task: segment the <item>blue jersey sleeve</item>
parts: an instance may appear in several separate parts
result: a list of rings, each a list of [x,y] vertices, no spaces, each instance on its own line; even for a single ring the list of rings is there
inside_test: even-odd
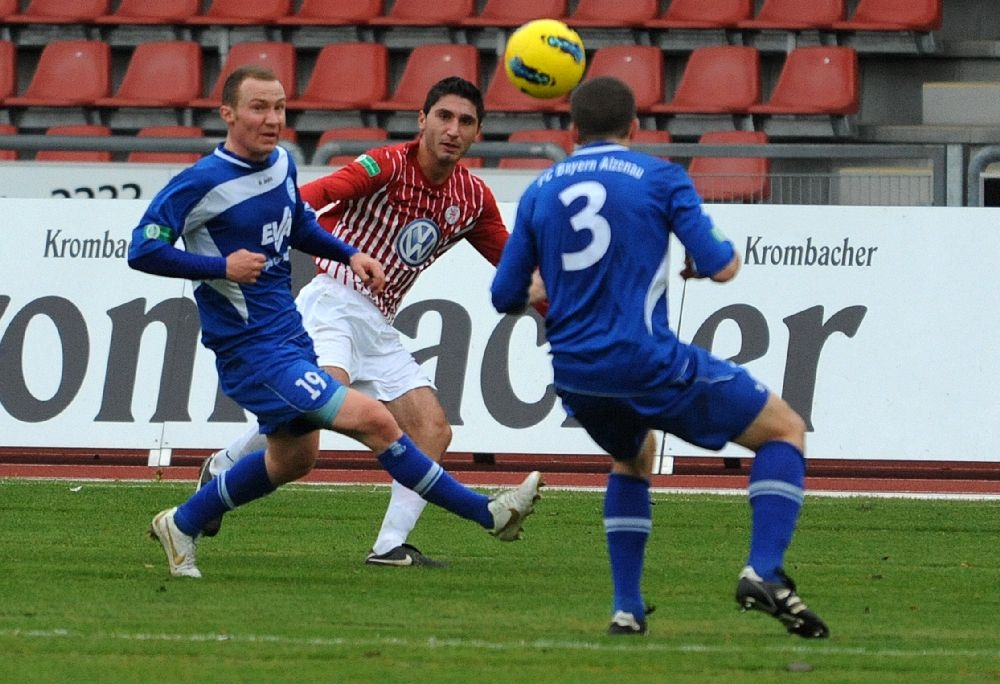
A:
[[[156,275],[197,280],[222,279],[226,277],[226,259],[222,256],[189,253],[174,246],[181,235],[187,214],[205,192],[197,186],[195,175],[186,170],[173,178],[168,184],[151,202],[138,225],[133,231],[128,254],[128,263],[131,268]]]
[[[226,278],[226,261],[225,257],[193,254],[172,246],[175,239],[169,239],[172,232],[168,227],[152,224],[147,224],[136,227],[133,232],[128,254],[128,264],[133,269],[156,275],[197,280],[222,279]]]
[[[735,254],[735,247],[714,225],[710,217],[704,212],[702,202],[686,173],[678,167],[673,167],[673,178],[665,179],[666,187],[671,197],[671,227],[692,260],[698,273],[706,277],[711,277],[727,266]]]
[[[299,230],[295,233],[291,243],[293,247],[311,255],[336,261],[342,263],[347,264],[352,256],[360,251],[357,248],[326,232],[316,221],[313,214],[313,219],[304,221]],[[311,214],[311,210],[306,213]]]
[[[493,305],[499,313],[519,313],[525,310],[528,304],[530,286],[532,275],[538,262],[530,221],[532,201],[530,194],[526,194],[519,203],[514,229],[503,250],[491,287],[491,297]]]

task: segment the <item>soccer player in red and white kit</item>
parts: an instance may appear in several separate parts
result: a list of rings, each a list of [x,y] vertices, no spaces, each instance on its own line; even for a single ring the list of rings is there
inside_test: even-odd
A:
[[[417,140],[375,149],[335,172],[300,187],[302,198],[320,213],[320,224],[340,239],[368,253],[384,265],[386,288],[376,295],[339,263],[318,259],[318,274],[300,293],[296,302],[316,349],[320,365],[338,381],[382,401],[403,429],[430,458],[439,461],[451,442],[452,430],[431,381],[402,343],[392,323],[401,301],[421,272],[460,240],[466,240],[495,266],[509,237],[493,194],[486,184],[459,163],[481,131],[484,114],[482,95],[477,86],[456,76],[441,80],[430,89],[418,117]],[[427,502],[394,480],[389,504],[378,536],[365,563],[388,566],[443,566],[406,542]],[[202,467],[199,487],[230,467],[239,458],[260,448],[261,436],[253,429],[207,459]],[[532,303],[544,300],[544,286],[537,279],[532,290]],[[203,533],[214,535],[222,519]]]

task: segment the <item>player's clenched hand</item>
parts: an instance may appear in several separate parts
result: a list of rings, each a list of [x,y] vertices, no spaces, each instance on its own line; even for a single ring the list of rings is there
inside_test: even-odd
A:
[[[226,280],[242,284],[254,284],[265,266],[265,258],[262,254],[251,252],[245,249],[240,249],[226,256]]]
[[[381,263],[364,252],[358,252],[351,257],[349,263],[352,270],[362,281],[363,283],[371,293],[377,295],[381,293],[385,285],[385,275],[383,267]]]

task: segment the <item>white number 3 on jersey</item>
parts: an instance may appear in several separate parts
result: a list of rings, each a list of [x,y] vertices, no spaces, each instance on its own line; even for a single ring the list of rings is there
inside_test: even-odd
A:
[[[567,207],[575,200],[584,196],[588,202],[570,218],[570,226],[577,232],[585,230],[591,232],[591,241],[580,251],[562,253],[562,266],[565,271],[583,270],[598,262],[607,252],[611,240],[609,223],[599,213],[607,198],[606,188],[598,182],[587,181],[572,185],[563,190],[558,196],[563,205]]]

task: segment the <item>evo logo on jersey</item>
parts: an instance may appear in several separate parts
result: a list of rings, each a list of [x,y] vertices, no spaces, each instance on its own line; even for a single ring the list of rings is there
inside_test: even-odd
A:
[[[440,229],[434,221],[425,218],[413,221],[406,225],[400,232],[395,244],[396,252],[404,263],[412,267],[416,267],[422,264],[433,255],[441,237]]]
[[[262,230],[262,238],[261,242],[262,246],[273,245],[275,250],[280,253],[285,239],[290,236],[292,222],[291,209],[286,206],[280,224],[277,222],[271,222],[263,225]]]

